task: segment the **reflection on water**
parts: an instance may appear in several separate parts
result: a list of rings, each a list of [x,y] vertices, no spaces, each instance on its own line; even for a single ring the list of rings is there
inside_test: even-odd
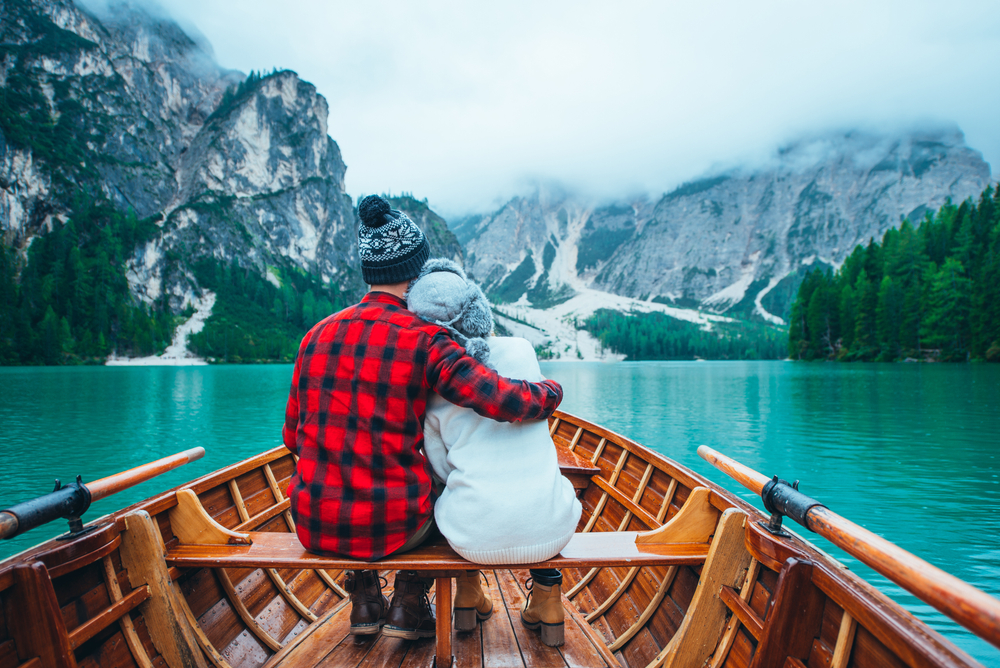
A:
[[[1000,594],[1000,464],[997,460],[1000,425],[1000,367],[980,365],[857,365],[768,362],[668,362],[660,363],[545,363],[542,370],[565,385],[564,409],[626,435],[690,467],[760,507],[759,501],[697,457],[696,446],[706,444],[764,473],[802,481],[802,489],[839,513],[996,596]],[[52,477],[94,479],[200,444],[209,451],[205,459],[94,505],[89,519],[279,444],[283,410],[291,376],[291,366],[228,366],[224,367],[148,368],[0,369],[0,449],[6,463],[0,475],[0,507],[51,490]],[[819,538],[817,542],[986,665],[1000,665],[1000,653]],[[0,545],[0,559],[64,530],[54,524]]]

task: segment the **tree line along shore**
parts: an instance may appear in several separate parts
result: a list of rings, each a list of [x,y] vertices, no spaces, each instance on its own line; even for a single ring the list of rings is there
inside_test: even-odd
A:
[[[741,320],[714,327],[712,331],[659,314],[630,314],[601,310],[579,323],[605,347],[632,360],[683,359],[775,359],[861,361],[1000,361],[1000,190],[989,187],[978,198],[955,205],[949,202],[914,225],[909,219],[877,240],[858,246],[838,269],[818,268],[806,275],[793,302],[788,330],[768,324]],[[170,342],[173,330],[191,313],[173,314],[165,297],[151,304],[138,302],[130,295],[124,269],[129,256],[156,233],[156,221],[117,211],[108,201],[78,194],[66,223],[56,223],[51,232],[34,240],[24,260],[11,248],[0,244],[0,365],[101,364],[109,355],[139,357],[161,353]],[[201,332],[188,338],[191,352],[221,363],[292,362],[301,336],[320,318],[349,304],[351,296],[305,272],[271,270],[278,280],[270,280],[236,261],[203,260],[192,267],[200,284],[218,294],[216,306]]]
[[[1000,190],[989,186],[976,202],[968,200],[957,206],[949,202],[914,226],[909,220],[885,233],[880,242],[873,239],[866,245],[858,245],[837,271],[815,269],[804,278],[792,307],[787,349],[791,359],[854,361],[1000,361]]]

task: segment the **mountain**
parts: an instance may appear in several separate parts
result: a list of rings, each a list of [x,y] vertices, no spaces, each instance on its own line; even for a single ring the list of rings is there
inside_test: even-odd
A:
[[[201,354],[244,359],[287,359],[305,328],[338,307],[357,299],[365,289],[358,268],[355,211],[344,187],[345,164],[336,142],[329,136],[327,101],[292,71],[244,74],[218,67],[208,46],[187,35],[172,21],[126,3],[113,4],[98,17],[67,0],[1,0],[0,5],[0,259],[0,313],[10,324],[0,326],[0,357],[25,363],[94,360],[110,354],[148,354],[164,348],[177,318],[205,306],[210,292],[219,294],[212,316],[194,344]],[[427,226],[433,252],[461,258],[461,247],[441,219],[413,197],[396,202]]]
[[[890,135],[856,132],[830,134],[791,144],[778,151],[766,165],[738,168],[687,183],[656,199],[643,198],[598,204],[564,191],[542,189],[530,196],[514,198],[493,214],[456,220],[455,233],[465,243],[470,271],[498,301],[546,309],[587,292],[615,295],[649,305],[662,304],[782,324],[787,320],[792,299],[806,271],[821,264],[838,267],[857,244],[879,237],[906,218],[917,221],[949,200],[956,202],[978,196],[990,182],[990,168],[979,153],[968,147],[957,127]]]

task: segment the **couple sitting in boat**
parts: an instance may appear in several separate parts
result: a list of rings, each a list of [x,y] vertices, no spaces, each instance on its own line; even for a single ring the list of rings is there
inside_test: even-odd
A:
[[[492,337],[492,315],[484,295],[453,262],[429,259],[429,244],[420,229],[406,216],[375,195],[360,202],[359,250],[363,278],[371,289],[361,302],[321,321],[303,338],[296,361],[283,434],[285,446],[300,458],[288,492],[299,539],[311,552],[371,561],[412,550],[440,531],[461,556],[481,564],[537,563],[557,554],[569,541],[582,513],[570,482],[561,475],[545,421],[562,400],[562,386],[542,377],[532,346],[522,339]],[[349,571],[345,585],[352,601],[351,634],[379,633],[410,639],[434,636],[436,624],[426,596],[433,581],[414,571],[398,571],[391,603],[383,596],[377,571]],[[551,569],[531,571],[533,586],[521,618],[526,627],[540,630],[546,644],[562,644],[561,573]],[[481,587],[479,570],[458,577],[454,604],[456,630],[470,630],[492,613],[492,603]]]

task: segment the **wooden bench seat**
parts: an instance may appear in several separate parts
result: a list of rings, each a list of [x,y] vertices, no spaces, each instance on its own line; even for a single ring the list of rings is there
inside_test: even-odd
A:
[[[452,578],[462,571],[482,568],[457,554],[442,537],[404,554],[370,562],[311,554],[303,548],[294,533],[274,532],[242,533],[226,529],[209,516],[192,490],[181,490],[176,493],[177,506],[169,511],[171,526],[178,540],[165,554],[166,565],[182,568],[295,568],[299,569],[374,570],[390,569],[423,571],[435,577],[436,599],[436,667],[451,666]],[[500,564],[488,568],[585,568],[697,565],[706,562],[719,513],[710,505],[708,488],[696,487],[671,521],[657,529],[646,532],[596,532],[575,534],[568,545],[554,558],[535,564]]]
[[[340,570],[345,569],[383,569],[437,571],[477,570],[480,566],[466,560],[454,551],[442,537],[406,553],[369,562],[352,559],[316,555],[305,550],[295,534],[278,532],[249,532],[250,545],[178,545],[169,550],[166,559],[168,565],[180,567],[281,568]],[[489,568],[552,568],[683,565],[700,564],[706,559],[709,546],[705,543],[636,543],[637,532],[576,533],[559,555],[538,564],[493,564]]]

